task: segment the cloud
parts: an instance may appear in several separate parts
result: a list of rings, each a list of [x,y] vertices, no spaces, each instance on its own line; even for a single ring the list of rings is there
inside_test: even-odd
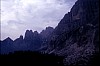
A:
[[[65,13],[67,13],[75,2],[77,0],[1,0],[1,39],[3,39],[9,36],[13,39],[14,39],[20,35],[22,34],[24,35],[25,30],[29,29],[40,31],[38,32],[43,31],[41,30],[46,28],[44,27],[50,26],[55,27],[63,17]]]

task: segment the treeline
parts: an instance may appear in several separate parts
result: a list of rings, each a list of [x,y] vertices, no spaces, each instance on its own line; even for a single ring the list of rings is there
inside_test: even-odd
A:
[[[44,66],[63,66],[63,57],[60,57],[54,54],[46,54],[39,52],[25,51],[15,51],[17,52],[6,54],[0,55],[0,63],[4,64],[2,65],[7,64],[26,64],[36,66],[41,66],[39,65]]]

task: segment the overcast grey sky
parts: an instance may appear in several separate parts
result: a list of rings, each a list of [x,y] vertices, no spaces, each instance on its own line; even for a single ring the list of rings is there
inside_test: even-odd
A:
[[[0,22],[1,26],[1,39],[6,39],[4,38],[11,37],[13,39],[14,39],[20,36],[20,35],[24,35],[25,31],[28,29],[32,29],[33,31],[38,30],[36,31],[40,32],[48,26],[56,27],[60,20],[63,18],[64,14],[65,14],[70,11],[71,8],[74,4],[76,0],[1,0],[1,14],[0,12],[1,18],[1,22],[0,20],[1,24]]]

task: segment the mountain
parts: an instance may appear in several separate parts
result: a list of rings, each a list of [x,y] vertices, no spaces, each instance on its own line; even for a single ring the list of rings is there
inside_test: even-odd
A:
[[[53,27],[46,27],[46,29],[44,31],[43,29],[41,33],[40,33],[43,38],[47,38],[48,40],[48,38],[52,33],[54,29]]]
[[[84,65],[88,64],[92,56],[93,56],[99,53],[99,0],[78,0],[72,8],[71,11],[66,14],[65,15],[58,25],[54,30],[51,37],[50,38],[49,42],[48,43],[48,47],[46,51],[45,52],[50,54],[53,53],[54,53],[60,56],[64,56],[65,57],[64,61],[65,65],[78,65],[76,64],[80,65]]]
[[[5,39],[4,41],[0,41],[1,43],[1,52],[3,53],[7,53],[11,51],[29,50],[34,51],[40,51],[44,53],[50,54],[54,54],[62,57],[62,56],[64,57],[63,62],[65,66],[68,65],[84,65],[82,66],[88,65],[86,66],[94,65],[98,65],[97,59],[99,59],[99,0],[77,0],[77,1],[73,7],[72,7],[71,11],[66,14],[65,15],[61,21],[60,21],[58,25],[54,30],[52,27],[48,27],[39,34],[37,31],[32,32],[32,30],[26,30],[25,35],[25,37],[21,36],[15,40],[14,41],[9,38]]]
[[[50,36],[51,36],[54,29],[54,28],[49,26],[48,28],[47,26],[45,30],[42,30],[42,32],[40,34],[42,38],[42,45],[40,49],[42,51],[44,51],[42,50],[47,48],[48,41],[49,43]]]
[[[3,41],[1,41],[0,45],[1,43],[1,51],[0,52],[3,53],[8,53],[13,51],[13,46],[12,48],[13,42],[13,40],[12,39],[8,37],[9,38],[7,38]]]
[[[40,34],[36,31],[33,32],[32,30],[26,30],[25,35],[25,36],[24,38],[21,34],[20,37],[15,39],[14,41],[10,38],[9,37],[2,41],[0,41],[0,48],[1,54],[5,54],[10,52],[19,51],[29,51],[27,50],[32,51],[39,51],[43,46],[43,48],[48,45],[45,44],[49,41],[47,41],[50,34],[52,33],[53,29],[52,27],[47,27],[47,28],[40,33]]]
[[[21,50],[25,50],[26,48],[26,44],[25,46],[22,34],[20,37],[14,40],[13,45],[13,50],[16,51]]]
[[[27,49],[30,50],[36,50],[40,48],[41,47],[42,39],[40,34],[36,31],[32,32],[32,30],[29,31],[28,29],[25,34],[24,40],[25,44],[26,46],[27,44]]]
[[[26,30],[25,35],[25,37],[22,36],[22,35],[18,38],[13,41],[10,37],[9,39],[9,37],[4,40],[0,42],[1,46],[1,54],[4,54],[15,51],[28,51],[28,50],[32,51],[36,51],[41,47],[42,41],[41,35],[36,31],[32,32],[32,30]]]

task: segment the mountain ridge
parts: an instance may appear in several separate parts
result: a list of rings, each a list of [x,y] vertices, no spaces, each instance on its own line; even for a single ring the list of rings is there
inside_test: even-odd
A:
[[[34,51],[38,51],[42,46],[46,46],[46,42],[49,41],[47,39],[52,32],[53,31],[53,27],[46,27],[46,29],[44,30],[40,33],[39,33],[36,31],[33,32],[32,30],[26,30],[24,38],[23,35],[20,35],[20,37],[15,39],[16,40],[13,40],[9,37],[7,38],[2,41],[0,41],[0,48],[1,54],[6,54],[7,53],[8,55],[9,52],[20,51],[29,51],[27,50]],[[45,37],[45,31],[46,33],[47,34]]]
[[[77,0],[77,1],[73,7],[72,7],[71,11],[65,14],[65,15],[59,23],[57,27],[54,29],[50,27],[49,26],[50,32],[48,30],[48,28],[39,34],[38,33],[37,31],[33,32],[31,31],[33,30],[27,30],[23,39],[23,37],[17,38],[19,39],[17,40],[22,39],[25,41],[25,47],[25,51],[27,47],[28,50],[34,50],[34,46],[33,44],[40,45],[38,46],[43,45],[42,47],[39,47],[39,49],[37,49],[37,45],[35,49],[37,51],[39,50],[40,51],[44,53],[50,54],[54,54],[59,56],[63,56],[64,57],[63,62],[65,66],[68,65],[89,65],[93,64],[91,59],[94,58],[98,59],[98,57],[95,57],[99,55],[99,0]],[[23,41],[17,43],[17,44],[21,45],[19,44]],[[8,45],[7,48],[5,49],[9,49]],[[12,44],[10,43],[7,44],[10,45]],[[42,36],[43,37],[38,37],[38,36]],[[43,39],[41,42],[41,38]],[[48,34],[49,32],[51,34]],[[8,50],[11,51],[11,50],[12,49]],[[36,36],[33,35],[35,34]],[[5,47],[4,45],[3,47]],[[6,50],[5,52],[7,52]],[[34,42],[35,41],[37,42]],[[40,43],[37,43],[38,42]]]

